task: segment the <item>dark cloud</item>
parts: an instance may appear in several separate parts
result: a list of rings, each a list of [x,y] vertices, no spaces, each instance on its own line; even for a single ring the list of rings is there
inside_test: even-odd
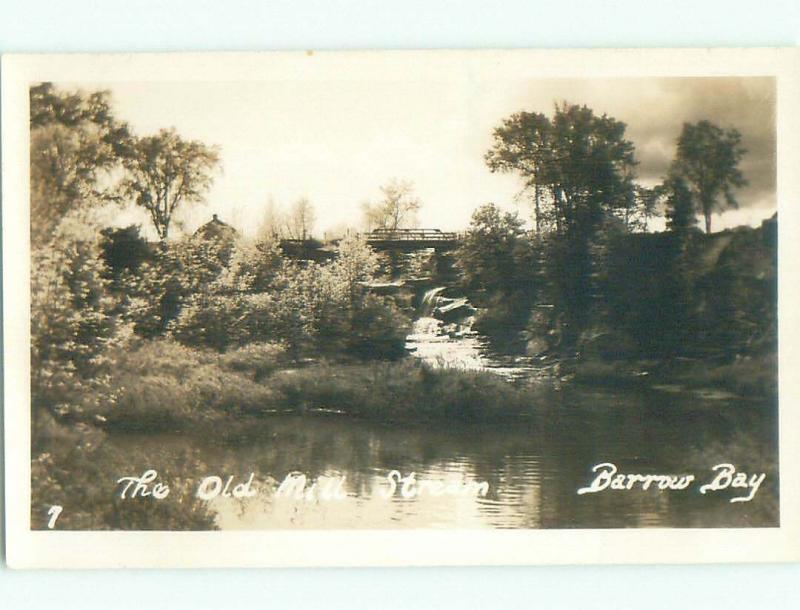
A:
[[[643,96],[637,96],[635,91],[629,91],[635,107],[623,110],[618,118],[627,122],[629,137],[636,145],[640,165],[639,174],[642,180],[654,182],[662,179],[675,154],[676,142],[684,123],[708,120],[724,128],[736,128],[742,135],[742,145],[747,151],[739,165],[749,184],[738,191],[737,198],[742,207],[775,207],[776,175],[775,89],[774,78],[683,78],[678,79],[661,79],[642,83]]]
[[[532,101],[539,111],[552,112],[552,102],[565,100],[571,103],[586,104],[598,113],[605,113],[627,124],[627,136],[634,142],[639,163],[638,172],[641,182],[657,183],[664,177],[675,153],[677,139],[685,122],[695,122],[706,119],[724,128],[736,128],[742,135],[742,143],[747,152],[739,165],[749,184],[736,193],[741,207],[774,207],[776,203],[776,133],[775,124],[776,90],[774,77],[700,77],[695,78],[635,78],[531,81],[523,107],[530,110]]]

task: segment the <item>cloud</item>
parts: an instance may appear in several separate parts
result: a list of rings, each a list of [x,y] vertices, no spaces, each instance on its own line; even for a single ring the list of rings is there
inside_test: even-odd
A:
[[[640,163],[639,174],[642,181],[655,182],[662,178],[675,154],[676,142],[684,123],[708,120],[723,128],[736,128],[742,135],[742,145],[747,151],[739,166],[749,183],[737,193],[741,207],[762,207],[775,206],[776,175],[775,86],[773,78],[683,78],[650,81],[645,99],[634,99],[636,107],[625,113],[629,120],[628,134],[636,145]]]
[[[774,207],[776,186],[776,130],[775,126],[776,86],[773,77],[693,77],[679,78],[554,79],[528,81],[524,95],[515,98],[516,110],[534,110],[551,114],[554,102],[564,101],[588,106],[599,114],[605,113],[627,124],[627,137],[635,144],[640,182],[653,185],[663,179],[676,152],[676,143],[684,123],[708,120],[724,128],[736,128],[742,135],[742,144],[747,151],[739,166],[749,184],[737,192],[741,207]]]

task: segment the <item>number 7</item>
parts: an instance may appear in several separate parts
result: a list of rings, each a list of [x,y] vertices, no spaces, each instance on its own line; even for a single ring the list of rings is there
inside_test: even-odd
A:
[[[48,511],[48,515],[51,515],[48,523],[48,529],[53,529],[56,521],[61,513],[63,509],[63,507],[59,505],[52,505]]]

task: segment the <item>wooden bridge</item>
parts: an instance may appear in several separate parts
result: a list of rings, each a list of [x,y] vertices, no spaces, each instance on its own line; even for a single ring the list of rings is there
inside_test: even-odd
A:
[[[444,232],[438,229],[376,229],[368,233],[362,235],[371,247],[381,250],[393,250],[410,251],[428,248],[439,250],[446,250],[458,247],[459,235],[454,232]]]
[[[377,250],[409,252],[429,248],[439,251],[451,250],[457,247],[463,234],[452,232],[444,232],[438,229],[377,229],[367,233],[360,234],[370,246]],[[324,243],[314,239],[282,239],[279,243],[284,254],[294,259],[322,261],[334,258],[339,239],[329,241]]]

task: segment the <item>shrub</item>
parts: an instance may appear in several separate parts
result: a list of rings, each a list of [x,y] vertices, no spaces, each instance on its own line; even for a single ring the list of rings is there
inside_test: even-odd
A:
[[[221,365],[228,370],[251,375],[256,382],[263,379],[284,363],[286,359],[286,348],[283,344],[267,342],[263,343],[251,343],[231,351],[226,352],[221,359]]]

